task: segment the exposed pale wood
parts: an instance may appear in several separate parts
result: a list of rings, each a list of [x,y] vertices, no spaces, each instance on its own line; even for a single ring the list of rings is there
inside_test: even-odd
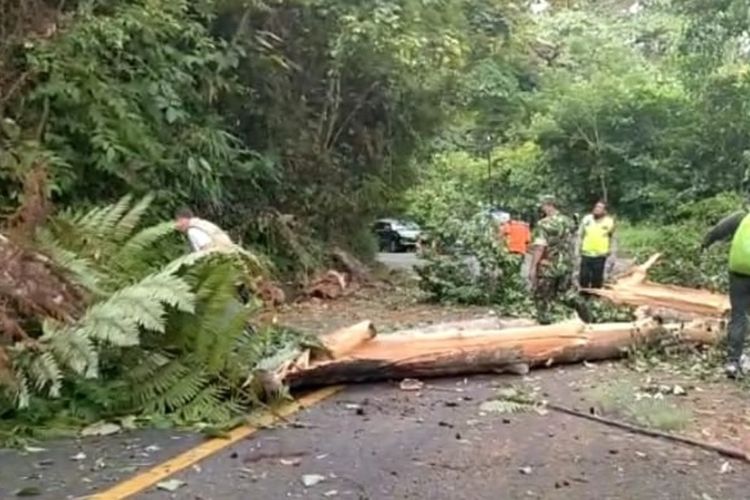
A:
[[[642,265],[634,267],[631,271],[612,284],[602,289],[585,289],[586,292],[605,298],[615,303],[636,306],[646,306],[658,309],[675,311],[699,316],[720,317],[724,315],[729,308],[729,301],[725,295],[703,290],[677,286],[659,284],[647,281],[647,270],[661,257],[657,253]]]
[[[376,329],[371,321],[363,321],[354,325],[336,330],[321,337],[321,341],[334,359],[344,356],[367,341],[373,339],[376,335]]]
[[[508,328],[496,330],[471,330],[438,332],[419,335],[412,333],[379,336],[360,343],[344,355],[333,359],[311,359],[307,364],[294,366],[285,375],[285,381],[294,387],[383,380],[411,377],[425,377],[496,372],[525,363],[531,367],[621,357],[631,347],[667,336],[683,342],[708,343],[715,342],[721,331],[711,323],[700,321],[684,324],[664,325],[650,318],[631,323],[616,323],[589,325],[574,321],[552,325]]]
[[[495,330],[513,327],[532,326],[539,323],[531,319],[523,318],[504,318],[496,316],[489,316],[472,319],[444,322],[396,331],[390,334],[399,336],[412,335],[417,338],[427,334],[453,332],[455,333],[468,330]]]

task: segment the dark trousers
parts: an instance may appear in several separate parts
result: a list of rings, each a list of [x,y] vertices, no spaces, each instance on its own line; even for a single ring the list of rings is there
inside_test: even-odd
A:
[[[581,261],[579,279],[579,284],[581,288],[602,288],[604,283],[604,273],[607,256],[595,257],[582,256]]]
[[[740,274],[730,273],[729,286],[729,294],[731,309],[730,319],[728,327],[728,357],[729,361],[739,361],[742,354],[748,323],[747,313],[750,308],[750,276]]]

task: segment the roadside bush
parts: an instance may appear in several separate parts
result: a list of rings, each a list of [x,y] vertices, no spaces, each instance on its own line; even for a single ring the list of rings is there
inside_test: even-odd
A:
[[[438,243],[446,242],[446,253],[429,252],[425,254],[426,264],[418,269],[420,280],[420,287],[431,300],[466,304],[495,305],[501,308],[503,313],[515,313],[528,310],[530,305],[521,276],[522,257],[509,253],[497,239],[494,224],[487,216],[479,215],[466,222],[457,221],[445,228]]]

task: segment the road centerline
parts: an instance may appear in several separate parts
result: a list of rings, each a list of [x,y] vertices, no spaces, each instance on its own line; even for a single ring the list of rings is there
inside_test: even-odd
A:
[[[304,395],[294,401],[284,405],[272,412],[264,412],[257,419],[254,425],[243,425],[229,432],[227,438],[213,438],[205,441],[149,469],[122,481],[108,489],[87,497],[92,500],[119,500],[129,498],[149,488],[172,475],[204,460],[218,452],[257,432],[263,428],[278,421],[280,417],[287,417],[316,404],[340,392],[346,386],[331,386]]]

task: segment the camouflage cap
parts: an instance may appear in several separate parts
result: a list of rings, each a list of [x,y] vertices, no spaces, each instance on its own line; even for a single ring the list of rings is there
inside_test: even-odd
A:
[[[549,194],[547,194],[539,197],[539,205],[556,205],[556,200],[554,196]]]

